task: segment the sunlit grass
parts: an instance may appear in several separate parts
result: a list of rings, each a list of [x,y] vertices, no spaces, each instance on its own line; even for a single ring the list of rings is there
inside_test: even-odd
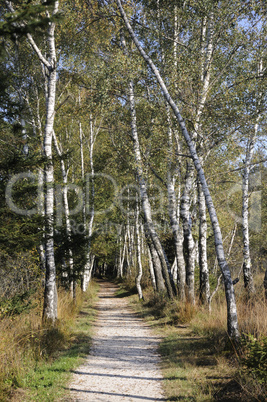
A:
[[[22,314],[14,318],[5,318],[0,323],[0,401],[10,400],[37,401],[55,401],[66,392],[66,385],[70,375],[70,370],[74,368],[80,363],[82,358],[88,355],[91,343],[91,326],[96,314],[93,306],[96,296],[96,284],[91,284],[86,295],[82,297],[79,291],[75,304],[70,298],[67,292],[60,290],[58,297],[58,310],[59,318],[56,327],[41,327],[41,306],[39,305],[27,314]]]

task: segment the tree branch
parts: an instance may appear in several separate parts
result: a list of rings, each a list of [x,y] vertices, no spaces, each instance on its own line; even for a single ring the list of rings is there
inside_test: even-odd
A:
[[[39,48],[30,33],[26,33],[28,34],[26,35],[33,49],[37,55],[40,61],[49,69],[52,67],[48,61],[42,54]],[[8,9],[11,13],[15,13],[15,10],[13,6],[11,1],[5,0],[5,3]],[[20,27],[25,27],[26,25],[26,23],[22,22],[18,23],[14,23],[14,25],[16,25]]]

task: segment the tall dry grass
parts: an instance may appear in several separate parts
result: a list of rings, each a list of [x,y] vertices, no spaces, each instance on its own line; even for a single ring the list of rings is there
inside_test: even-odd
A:
[[[241,281],[237,286],[236,293],[239,326],[242,342],[238,345],[232,343],[227,334],[227,307],[223,289],[222,287],[212,302],[212,311],[208,312],[208,307],[197,304],[193,307],[186,303],[182,303],[177,300],[169,300],[165,294],[157,294],[151,290],[145,290],[145,300],[142,304],[142,314],[152,316],[161,323],[172,325],[187,324],[188,329],[196,339],[204,338],[212,346],[213,354],[220,368],[224,370],[231,379],[228,390],[227,383],[223,391],[232,395],[232,400],[239,400],[241,394],[243,400],[254,400],[263,401],[267,400],[266,378],[267,312],[267,304],[265,300],[261,281],[256,281],[256,293],[249,299]],[[232,390],[230,384],[235,384]],[[198,366],[195,371],[200,371]]]
[[[241,282],[237,285],[235,293],[236,293],[236,298],[238,318],[239,328],[241,334],[253,334],[256,338],[262,336],[267,336],[267,304],[264,297],[262,282],[257,276],[255,279],[256,287],[256,293],[249,298],[246,291],[243,287],[243,283]],[[205,307],[201,306],[196,307],[197,312],[191,322],[192,326],[206,334],[220,332],[224,331],[226,334],[227,325],[227,308],[223,287],[212,303],[212,309],[210,314]]]
[[[250,300],[247,300],[245,297],[238,300],[237,305],[238,311],[239,325],[241,333],[254,335],[257,338],[261,336],[267,336],[267,304],[263,297],[260,297],[257,295]]]
[[[71,339],[70,326],[81,306],[82,300],[82,296],[80,290],[77,291],[77,296],[75,304],[70,297],[69,293],[60,288],[58,292],[58,321],[54,327],[42,325],[42,305],[43,291],[40,289],[33,297],[32,303],[35,307],[28,312],[23,313],[17,316],[4,317],[0,322],[0,401],[7,400],[9,394],[14,387],[23,387],[23,380],[28,370],[36,366],[39,361],[44,359],[46,360],[55,357],[56,353],[63,348],[67,347]]]

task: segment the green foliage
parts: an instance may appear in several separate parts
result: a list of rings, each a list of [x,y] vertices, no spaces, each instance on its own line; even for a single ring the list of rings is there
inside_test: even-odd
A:
[[[34,3],[32,0],[26,1],[22,1],[18,0],[13,2],[15,6],[15,12],[13,13],[9,12],[4,15],[4,21],[0,21],[0,36],[14,35],[25,35],[32,32],[43,31],[54,18],[48,18],[44,13],[50,9],[54,4],[56,0],[48,0],[39,4]]]
[[[251,334],[246,334],[242,340],[242,345],[244,349],[244,355],[241,360],[242,367],[242,371],[246,374],[252,375],[259,383],[263,384],[267,384],[267,336],[262,336],[257,339]]]
[[[29,312],[30,309],[36,307],[36,302],[34,305],[31,298],[33,291],[32,289],[31,291],[27,291],[21,294],[17,294],[11,298],[9,299],[4,299],[0,300],[0,317],[18,315],[24,312]]]

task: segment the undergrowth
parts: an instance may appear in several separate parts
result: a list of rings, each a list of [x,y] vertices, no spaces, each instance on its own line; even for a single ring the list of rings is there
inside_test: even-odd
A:
[[[42,310],[42,290],[32,295],[26,303],[22,300],[22,310],[19,314],[20,309],[18,300],[13,303],[15,307],[12,311],[12,303],[9,304],[9,316],[5,310],[0,321],[0,401],[16,400],[52,401],[63,390],[62,377],[66,380],[68,372],[76,363],[79,357],[89,352],[90,341],[83,331],[82,325],[84,325],[87,332],[94,315],[92,310],[84,314],[87,322],[77,324],[76,320],[83,304],[90,309],[96,292],[95,285],[91,285],[88,294],[84,296],[78,291],[75,304],[68,293],[61,288],[58,293],[58,319],[55,326],[43,326],[41,322]]]

